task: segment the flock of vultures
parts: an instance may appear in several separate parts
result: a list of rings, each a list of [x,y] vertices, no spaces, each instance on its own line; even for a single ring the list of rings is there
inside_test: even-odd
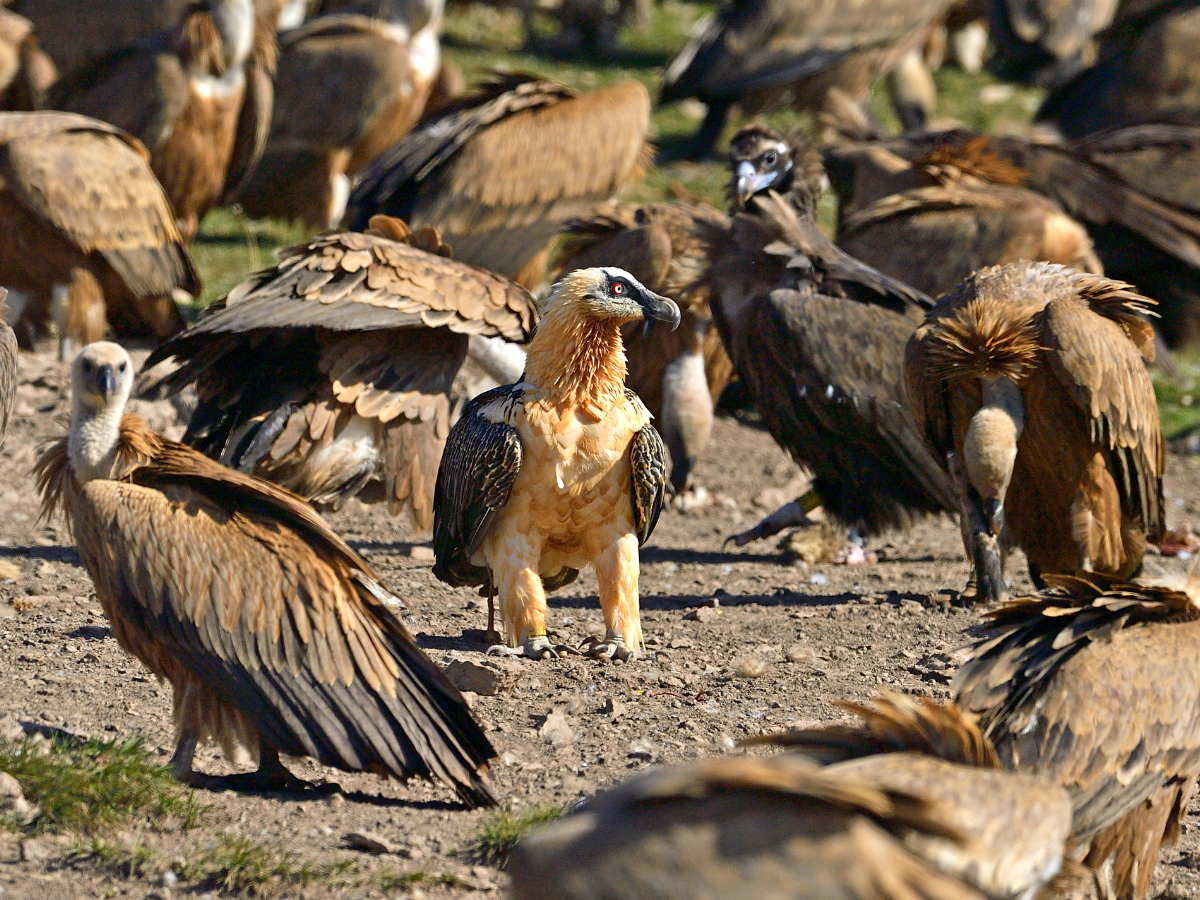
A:
[[[279,758],[304,755],[339,769],[443,781],[470,807],[497,802],[487,774],[494,751],[463,698],[402,625],[397,595],[319,515],[354,498],[432,530],[436,577],[488,597],[490,652],[537,660],[568,655],[627,660],[645,653],[639,617],[638,559],[664,508],[693,496],[716,404],[730,382],[811,480],[811,489],[735,539],[741,543],[810,523],[816,508],[840,528],[847,559],[878,534],[937,512],[957,516],[973,575],[961,596],[990,606],[988,625],[954,680],[955,704],[882,694],[853,724],[762,737],[779,752],[731,755],[647,773],[609,791],[522,843],[510,866],[516,898],[774,898],[932,900],[1146,896],[1161,844],[1175,840],[1200,770],[1200,578],[1173,585],[1136,583],[1146,548],[1164,538],[1164,441],[1148,369],[1200,335],[1200,10],[1198,0],[730,0],[702,23],[664,72],[658,103],[696,98],[708,111],[688,151],[728,158],[728,209],[688,197],[644,206],[614,199],[652,165],[650,92],[636,80],[585,93],[542,78],[502,72],[473,87],[439,53],[443,0],[10,0],[0,11],[0,162],[0,283],[8,292],[0,327],[0,434],[13,401],[17,352],[49,337],[72,367],[70,432],[45,450],[35,467],[45,515],[64,517],[119,645],[174,689],[175,775],[198,788],[311,791]],[[179,305],[202,288],[188,248],[206,211],[236,202],[250,215],[300,220],[317,232],[186,324]],[[977,67],[986,41],[993,70],[1047,87],[1034,138],[926,130],[937,107],[929,70],[948,54]],[[553,644],[546,631],[546,596],[594,566],[606,632],[578,647]],[[549,8],[563,29],[602,51],[639,4],[515,2],[527,20]],[[124,411],[128,399],[195,394],[181,444]],[[251,751],[257,770],[218,778],[193,769],[193,751],[208,740]],[[864,101],[883,76],[906,132],[884,137]],[[812,112],[814,130],[780,133],[752,117],[785,106]],[[1037,594],[1009,599],[1004,557],[1023,550]],[[838,195],[836,241],[816,226],[817,203],[828,186]],[[120,342],[156,343],[140,373]],[[731,111],[745,124],[725,143]]]

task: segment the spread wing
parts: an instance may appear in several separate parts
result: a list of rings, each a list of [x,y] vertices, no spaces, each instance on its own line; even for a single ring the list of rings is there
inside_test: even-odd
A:
[[[2,444],[16,396],[18,350],[14,332],[8,325],[5,319],[8,309],[4,301],[8,291],[0,287],[0,444]]]
[[[635,434],[630,444],[631,486],[631,499],[639,545],[645,544],[654,530],[667,497],[668,487],[668,466],[665,445],[657,430],[652,425],[646,425]],[[637,397],[627,390],[626,397],[635,401]]]
[[[1124,514],[1142,522],[1151,541],[1160,540],[1165,526],[1162,480],[1165,464],[1163,439],[1154,390],[1142,356],[1119,322],[1104,316],[1101,309],[1118,307],[1133,324],[1149,333],[1149,326],[1135,316],[1147,302],[1118,283],[1095,277],[1081,282],[1079,290],[1082,299],[1068,298],[1050,301],[1038,318],[1041,342],[1051,369],[1090,424],[1092,439],[1111,448],[1117,469],[1113,472]],[[1146,333],[1141,339],[1147,344],[1153,337]]]
[[[168,199],[151,171],[144,146],[111,126],[82,116],[48,112],[28,114],[0,114],[0,178],[21,204],[54,226],[87,253],[100,253],[137,297],[170,296],[176,286],[198,295],[201,282],[182,243]]]
[[[491,803],[491,794],[481,776],[494,752],[472,718],[464,700],[381,601],[391,597],[367,566],[293,494],[223,468],[182,445],[167,444],[152,464],[136,471],[129,482],[93,481],[81,490],[73,518],[80,552],[103,598],[117,611],[115,623],[131,642],[162,650],[219,694],[229,697],[277,749],[350,770],[382,768],[398,776],[415,775],[444,779],[471,805]]]
[[[522,450],[517,430],[504,422],[504,408],[520,400],[521,391],[511,384],[486,392],[468,403],[449,436],[438,473],[434,506],[434,575],[452,586],[483,585],[488,577],[486,568],[473,565],[469,560],[480,548],[497,516],[507,504],[522,463]]]

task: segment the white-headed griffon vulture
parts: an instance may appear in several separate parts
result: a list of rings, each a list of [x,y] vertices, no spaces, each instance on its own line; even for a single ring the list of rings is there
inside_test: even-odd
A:
[[[631,321],[662,321],[678,327],[680,312],[674,302],[651,292],[628,273],[617,268],[591,268],[574,271],[556,284],[544,305],[538,329],[530,343],[522,381],[483,393],[468,404],[448,439],[437,481],[434,530],[435,576],[453,586],[487,586],[490,614],[493,590],[498,591],[504,640],[488,651],[539,658],[559,655],[545,634],[546,591],[572,582],[589,562],[596,572],[607,635],[591,647],[589,655],[629,659],[643,650],[638,591],[639,548],[652,534],[668,492],[666,451],[643,403],[626,386],[621,327]]]
[[[649,162],[650,99],[640,82],[629,80],[583,95],[562,84],[522,74],[499,75],[469,94],[443,105],[396,145],[382,154],[367,168],[351,195],[345,222],[350,228],[362,229],[376,212],[403,218],[414,228],[435,227],[461,261],[505,275],[533,291],[541,284],[554,240],[569,220],[591,215],[597,205],[612,198],[627,182],[640,179]]]
[[[0,111],[35,111],[44,105],[46,91],[58,76],[54,63],[40,48],[29,20],[0,6]]]
[[[553,268],[560,274],[597,265],[614,265],[629,272],[650,290],[676,299],[681,309],[681,326],[675,330],[635,323],[625,326],[622,335],[627,357],[627,385],[646,405],[671,454],[671,483],[677,495],[690,488],[696,460],[702,455],[712,427],[713,408],[734,372],[712,319],[706,291],[693,287],[708,265],[707,238],[711,230],[727,228],[727,217],[703,202],[681,201],[643,205],[621,202],[604,205],[593,217],[569,222]]]
[[[148,154],[141,143],[110,125],[78,115],[50,112],[0,114],[0,251],[0,285],[8,287],[12,321],[23,343],[31,343],[56,324],[63,359],[76,348],[105,337],[109,329],[122,338],[162,339],[181,329],[184,323],[174,299],[178,291],[199,295],[200,281],[177,228],[169,201],[151,171]]]
[[[15,334],[7,322],[9,309],[6,303],[7,291],[0,287],[0,445],[2,445],[4,436],[16,397],[18,352]]]
[[[776,442],[813,475],[812,490],[733,539],[740,545],[808,521],[805,514],[820,505],[835,519],[867,536],[890,527],[905,527],[915,515],[958,509],[951,483],[927,451],[902,395],[903,347],[930,301],[918,291],[846,255],[822,233],[815,220],[822,182],[821,158],[800,134],[787,137],[760,125],[738,132],[730,146],[731,192],[735,212],[729,228],[711,236],[709,269],[704,277],[714,317],[738,373]]]
[[[1146,897],[1162,844],[1176,844],[1200,770],[1200,670],[1196,663],[1200,639],[1200,611],[1194,577],[1173,586],[1133,584],[1099,572],[1045,577],[1049,588],[991,611],[969,658],[951,682],[961,708],[978,715],[1004,766],[1063,786],[1070,796],[1074,812],[1071,839],[1075,857],[1094,871],[1104,897],[1139,900]]]
[[[393,514],[408,508],[419,530],[432,526],[435,479],[452,416],[452,388],[473,339],[489,337],[518,344],[530,339],[537,311],[528,292],[507,279],[455,262],[432,228],[413,235],[403,222],[380,216],[367,233],[332,232],[284,251],[279,265],[253,276],[210,307],[198,323],[155,350],[146,362],[146,394],[174,393],[193,383],[200,399],[183,441],[232,468],[272,480],[319,506],[338,508],[353,496],[369,503],[385,503]],[[163,376],[149,370],[170,357],[179,366]]]
[[[185,238],[191,241],[205,213],[235,192],[257,162],[267,138],[273,94],[272,78],[276,53],[273,19],[257,16],[253,0],[205,0],[190,7],[178,25],[131,46],[116,51],[54,84],[48,103],[57,109],[88,115],[120,127],[142,141],[150,151],[153,171],[167,192]]]
[[[45,450],[36,467],[45,516],[63,513],[119,645],[173,687],[177,747],[171,764],[179,779],[202,787],[288,791],[305,787],[280,762],[279,753],[309,757],[345,771],[369,771],[402,779],[414,776],[442,780],[470,806],[494,803],[485,776],[493,750],[459,694],[388,607],[399,603],[370,568],[297,496],[266,481],[229,470],[188,447],[164,439],[124,410],[133,382],[133,363],[121,346],[103,341],[83,349],[73,364],[71,433]],[[191,762],[198,743],[217,740],[230,758],[239,745],[257,757],[258,771],[220,778],[195,772]]]
[[[1030,776],[1000,770],[995,752],[974,721],[954,708],[887,694],[868,707],[840,704],[864,717],[863,725],[837,725],[748,741],[785,744],[789,752],[767,757],[747,756],[708,759],[642,774],[588,801],[579,810],[520,841],[508,866],[517,900],[598,900],[616,897],[644,900],[731,900],[744,897],[813,900],[953,900],[1030,897],[1043,888],[1052,892],[1075,867],[1063,857],[1071,826],[1071,805],[1065,789]]]
[[[1099,572],[1128,577],[1139,571],[1147,543],[1161,540],[1164,528],[1163,494],[1164,444],[1154,391],[1145,365],[1153,356],[1153,330],[1143,317],[1151,303],[1122,283],[1044,263],[1021,263],[977,272],[937,304],[908,343],[903,369],[908,399],[930,450],[952,476],[959,494],[965,548],[975,567],[979,595],[992,600],[1004,597],[1003,559],[1006,546],[1017,545],[1025,552],[1033,582],[1040,585],[1043,574]]]
[[[386,4],[378,12],[396,19],[353,14],[323,14],[279,37],[280,52],[270,133],[261,161],[237,200],[250,216],[298,219],[316,230],[335,227],[342,219],[353,179],[377,156],[401,140],[419,120],[441,70],[439,38],[443,9],[442,0],[423,0],[417,3]]]

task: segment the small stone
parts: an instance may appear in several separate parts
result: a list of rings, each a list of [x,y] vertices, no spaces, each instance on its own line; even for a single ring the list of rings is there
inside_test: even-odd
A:
[[[709,608],[716,609],[720,607],[720,596],[725,595],[725,591],[722,589],[718,589],[713,595],[705,600],[703,604],[704,607]]]
[[[162,873],[161,880],[163,886],[169,889],[175,886],[179,881],[177,874],[172,869],[168,869]]]
[[[416,561],[429,562],[434,562],[435,556],[433,548],[423,545],[416,545],[411,547],[409,552],[410,558]]]
[[[10,715],[0,716],[0,741],[7,742],[17,742],[23,740],[25,733],[23,728],[18,720],[14,717]]]
[[[416,861],[423,859],[427,854],[423,848],[415,846],[406,846],[397,848],[395,854],[401,858]]]
[[[925,613],[925,608],[921,603],[907,599],[900,600],[899,610],[902,615],[921,615]]]
[[[626,704],[613,698],[609,698],[602,709],[602,712],[609,715],[613,721],[622,716],[626,711]]]
[[[629,751],[627,755],[629,758],[648,761],[652,759],[654,754],[654,745],[647,739],[644,738],[633,741],[629,746]]]
[[[0,798],[9,799],[23,799],[24,795],[23,790],[19,782],[9,773],[0,771]]]
[[[566,712],[570,715],[576,715],[583,711],[584,707],[584,702],[582,698],[577,696],[573,696],[569,700],[566,707]]]
[[[33,863],[44,862],[53,855],[53,848],[48,840],[42,839],[27,839],[20,843],[22,862]]]
[[[669,642],[668,647],[671,649],[690,649],[694,647],[694,642],[689,638],[683,637],[681,638],[674,638]]]
[[[564,713],[561,709],[556,709],[548,715],[539,732],[544,741],[550,744],[556,749],[566,746],[574,742],[576,736]]]
[[[690,611],[684,616],[685,620],[696,621],[702,624],[710,624],[716,622],[720,614],[718,610],[710,607],[701,607]]]
[[[763,659],[754,655],[750,655],[736,660],[734,664],[734,672],[739,677],[752,679],[761,677],[769,671],[770,667],[769,663]]]
[[[508,692],[513,688],[521,674],[520,666],[512,666],[509,660],[490,660],[484,661],[452,660],[445,669],[445,674],[458,690],[484,696],[492,696]]]
[[[795,663],[811,664],[816,662],[816,653],[811,647],[798,643],[789,647],[784,654],[788,662]]]
[[[816,586],[827,586],[830,582],[829,577],[823,573],[816,573],[809,577],[809,584]]]
[[[510,751],[505,751],[501,756],[501,761],[504,766],[509,767],[517,767],[521,766],[521,760],[515,754]]]
[[[349,832],[343,836],[343,842],[348,848],[378,855],[395,853],[395,849],[392,844],[380,836],[370,832]]]

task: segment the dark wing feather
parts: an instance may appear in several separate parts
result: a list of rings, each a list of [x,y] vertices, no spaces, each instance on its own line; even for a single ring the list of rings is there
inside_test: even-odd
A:
[[[6,318],[9,309],[4,302],[8,291],[0,287],[0,444],[1,446],[16,397],[18,352],[16,339],[12,328],[7,325]]]
[[[491,526],[508,501],[522,461],[522,451],[519,436],[513,427],[482,414],[486,406],[519,402],[521,391],[510,384],[479,395],[466,405],[462,415],[451,431],[444,450],[436,484],[434,507],[434,575],[452,586],[477,586],[487,582],[487,569],[470,564],[470,556],[478,551]]]
[[[668,466],[665,446],[657,430],[648,424],[635,434],[630,444],[631,486],[631,498],[639,545],[645,544],[654,530],[667,497],[668,489]],[[627,390],[627,396],[635,396]]]

